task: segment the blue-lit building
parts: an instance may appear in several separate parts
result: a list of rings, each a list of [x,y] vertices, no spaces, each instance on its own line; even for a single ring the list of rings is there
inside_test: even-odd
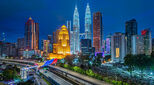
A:
[[[91,39],[81,39],[81,53],[84,55],[89,55],[93,52],[92,51]]]
[[[91,13],[90,8],[88,3],[87,5],[85,15],[85,39],[91,39],[92,41],[92,34],[91,21]]]
[[[73,19],[73,40],[74,38],[73,43],[73,54],[78,54],[80,51],[80,41],[79,37],[80,29],[79,16],[78,10],[76,5],[74,12]]]

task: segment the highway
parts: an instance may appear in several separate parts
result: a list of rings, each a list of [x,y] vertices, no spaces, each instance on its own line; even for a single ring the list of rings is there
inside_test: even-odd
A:
[[[72,70],[67,70],[67,69],[55,66],[51,66],[51,65],[49,66],[50,68],[59,69],[57,70],[68,75],[65,76],[64,74],[62,75],[58,75],[59,72],[56,73],[58,74],[55,74],[51,71],[44,72],[44,71],[45,70],[41,69],[38,71],[41,72],[41,73],[46,76],[44,76],[46,79],[47,80],[52,84],[54,83],[52,82],[58,83],[55,85],[75,85],[73,84],[78,85],[84,85],[82,84],[87,85],[112,85],[110,84],[109,84],[103,81],[95,79],[94,78],[83,75],[76,72],[70,71]],[[29,62],[25,60],[20,60],[4,59],[0,59],[2,61],[14,63],[18,63],[23,64],[23,63],[27,65],[35,65],[35,61],[31,61]],[[40,80],[39,77],[38,79]]]
[[[74,85],[72,84],[58,76],[53,73],[46,70],[41,69],[40,72],[46,76],[46,77],[51,78],[55,81],[60,85]]]

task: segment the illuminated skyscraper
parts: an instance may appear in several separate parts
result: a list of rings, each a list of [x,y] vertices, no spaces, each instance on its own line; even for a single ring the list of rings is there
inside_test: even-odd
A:
[[[38,50],[39,46],[39,27],[38,23],[35,23],[34,20],[32,20],[31,16],[27,22],[26,21],[25,28],[25,49],[32,50]]]
[[[73,17],[73,36],[74,40],[73,43],[74,41],[73,46],[73,54],[76,54],[80,52],[80,41],[79,37],[80,29],[79,16],[78,10],[76,5]]]
[[[92,36],[91,31],[92,33],[91,24],[91,14],[89,4],[87,4],[85,15],[85,39],[91,39],[92,41],[92,37],[90,36]]]
[[[57,35],[58,41],[58,42],[53,44],[53,53],[50,53],[49,55],[49,59],[55,58],[62,59],[66,57],[68,55],[70,55],[70,46],[69,42],[70,44],[69,39],[69,33],[67,28],[64,24],[58,31],[58,37]]]
[[[134,19],[127,21],[125,24],[125,32],[127,39],[127,54],[131,54],[132,50],[131,46],[132,47],[131,41],[132,43],[131,39],[133,38],[130,38],[134,35],[137,35],[137,23],[135,19]]]
[[[118,32],[119,33],[114,33],[112,37],[111,38],[111,54],[112,60],[110,61],[115,62],[124,62],[124,58],[126,55],[126,43],[125,34],[120,33]]]
[[[142,30],[142,33],[141,33],[143,37],[144,43],[144,51],[146,55],[151,55],[152,51],[152,44],[151,31],[150,29],[146,29]]]
[[[103,38],[103,31],[102,18],[102,14],[99,12],[97,12],[93,14],[93,47],[95,47],[95,52],[102,52]]]

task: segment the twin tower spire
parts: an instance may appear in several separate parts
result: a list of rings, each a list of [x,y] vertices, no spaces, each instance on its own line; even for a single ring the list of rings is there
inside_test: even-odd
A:
[[[79,40],[80,32],[80,25],[79,14],[77,6],[75,6],[75,8],[73,18],[73,42],[74,40],[73,45],[73,49],[72,49],[74,54],[76,54],[80,52],[80,38]],[[92,33],[91,29],[92,31],[91,26],[91,14],[89,4],[87,4],[85,15],[85,39],[91,39],[92,41],[92,36],[91,31]]]

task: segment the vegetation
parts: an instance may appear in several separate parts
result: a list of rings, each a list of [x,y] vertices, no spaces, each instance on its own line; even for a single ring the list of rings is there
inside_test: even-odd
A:
[[[89,69],[85,70],[77,66],[71,66],[67,64],[65,64],[61,65],[63,64],[58,65],[67,69],[72,70],[81,74],[88,75],[86,76],[92,77],[99,80],[104,80],[106,82],[110,83],[114,85],[128,85],[128,83],[120,81],[112,80],[114,79],[109,79],[108,77],[104,77],[100,74],[93,72],[92,69]]]
[[[30,80],[26,81],[28,82],[23,82],[16,85],[34,85],[34,82]]]
[[[4,80],[6,81],[15,79],[19,79],[20,77],[19,78],[18,74],[20,71],[20,69],[15,66],[13,67],[9,65],[9,67],[8,65],[4,71],[3,71],[2,75]]]
[[[128,65],[128,70],[130,73],[132,77],[132,71],[136,68],[138,68],[141,72],[141,78],[142,76],[143,70],[149,67],[152,67],[150,68],[154,67],[154,62],[152,61],[154,61],[153,57],[151,57],[144,55],[132,55],[130,54],[128,55],[124,58],[125,62],[124,63],[127,67]]]

